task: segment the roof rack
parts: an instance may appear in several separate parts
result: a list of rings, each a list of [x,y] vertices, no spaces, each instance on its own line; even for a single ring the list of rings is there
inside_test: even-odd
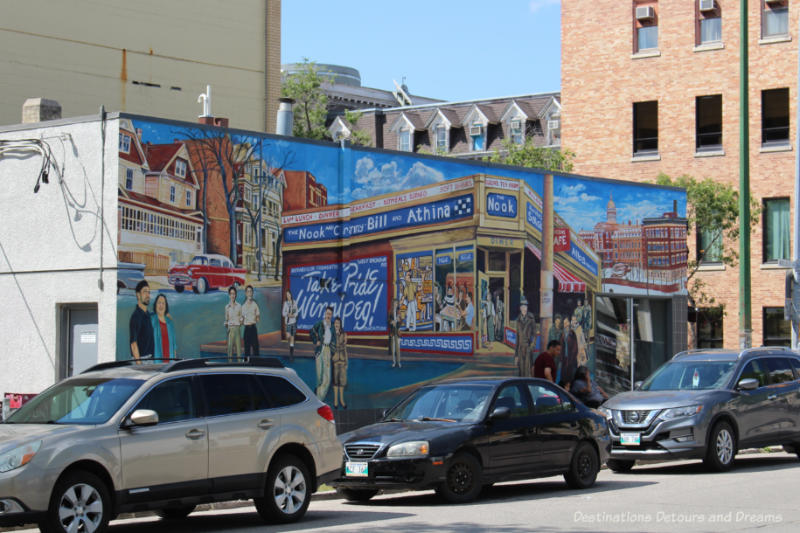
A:
[[[199,358],[176,360],[163,368],[162,372],[172,372],[186,369],[231,366],[240,367],[285,368],[283,364],[278,358],[272,357],[246,357],[241,361],[231,360],[226,357],[211,357],[209,358]]]
[[[138,367],[143,363],[148,363],[149,365],[156,364],[163,364],[172,361],[179,361],[182,359],[167,359],[155,361],[152,356],[148,357],[144,357],[138,360],[134,359],[131,359],[116,361],[105,362],[96,364],[81,372],[81,374],[96,371],[113,368],[132,366]]]

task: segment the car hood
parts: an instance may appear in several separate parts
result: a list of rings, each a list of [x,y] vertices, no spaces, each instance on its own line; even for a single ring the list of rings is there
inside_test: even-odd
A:
[[[53,438],[60,439],[72,434],[95,426],[52,424],[14,424],[4,423],[0,425],[0,454],[32,441]]]
[[[343,434],[340,438],[343,444],[359,442],[367,442],[385,444],[415,440],[432,440],[445,434],[451,435],[455,432],[468,431],[472,424],[435,421],[410,421],[378,423],[363,427],[357,430]]]
[[[690,390],[672,391],[641,391],[637,390],[618,394],[609,399],[603,404],[603,408],[622,410],[650,410],[684,406],[705,403],[710,397],[720,394],[720,390],[704,390],[694,391]]]

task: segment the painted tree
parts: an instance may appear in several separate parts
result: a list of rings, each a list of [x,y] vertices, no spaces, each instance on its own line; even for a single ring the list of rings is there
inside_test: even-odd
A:
[[[298,72],[287,75],[283,80],[281,93],[283,97],[292,98],[295,102],[294,107],[293,136],[321,140],[329,139],[329,135],[325,126],[327,117],[327,107],[328,99],[322,87],[324,82],[315,63],[305,58]]]
[[[484,161],[524,167],[537,168],[553,171],[568,172],[572,171],[575,153],[567,149],[562,150],[549,147],[537,146],[531,137],[526,137],[522,144],[515,143],[510,139],[502,140],[502,147],[489,156],[485,157]]]

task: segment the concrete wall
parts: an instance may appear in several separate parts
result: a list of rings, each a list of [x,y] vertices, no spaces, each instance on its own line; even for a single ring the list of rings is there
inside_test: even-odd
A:
[[[117,307],[116,282],[118,127],[116,120],[106,122],[105,154],[101,148],[101,122],[97,116],[68,123],[38,123],[28,127],[0,128],[0,141],[40,139],[52,148],[53,161],[48,184],[42,184],[38,193],[32,192],[42,164],[41,156],[33,152],[0,153],[0,292],[3,302],[0,324],[3,340],[0,350],[0,392],[38,393],[56,380],[60,358],[66,357],[60,344],[59,309],[64,304],[91,303],[97,306],[100,324],[97,339],[99,361],[115,360],[115,328]],[[103,289],[99,289],[101,253],[104,270],[102,275]],[[106,177],[103,185],[101,171],[103,158]]]
[[[108,111],[124,111],[192,121],[203,111],[196,98],[210,83],[212,87],[213,115],[230,118],[230,126],[252,130],[274,132],[280,85],[280,0],[239,0],[232,4],[210,0],[141,0],[137,2],[73,0],[58,1],[31,0],[22,2],[6,2],[0,10],[0,49],[4,51],[0,64],[0,124],[17,124],[20,120],[22,104],[29,97],[45,97],[60,101],[65,118],[95,113],[103,103]]]

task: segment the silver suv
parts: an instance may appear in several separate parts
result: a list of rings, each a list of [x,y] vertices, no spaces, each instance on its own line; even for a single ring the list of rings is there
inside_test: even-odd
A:
[[[701,350],[679,353],[648,377],[636,390],[618,394],[599,407],[606,415],[612,440],[609,468],[618,472],[630,470],[638,459],[702,458],[711,471],[724,471],[731,467],[737,451],[744,448],[783,445],[787,450],[800,454],[800,356],[795,352],[775,346],[741,351],[721,350]]]
[[[213,359],[187,359],[158,364],[126,361],[100,364],[48,388],[0,424],[0,526],[38,523],[42,532],[102,532],[117,513],[155,509],[163,518],[178,519],[190,514],[198,503],[252,498],[260,515],[270,522],[286,523],[302,518],[319,483],[336,476],[342,455],[331,408],[318,400],[294,371],[274,359],[252,358],[242,363],[221,362]]]

